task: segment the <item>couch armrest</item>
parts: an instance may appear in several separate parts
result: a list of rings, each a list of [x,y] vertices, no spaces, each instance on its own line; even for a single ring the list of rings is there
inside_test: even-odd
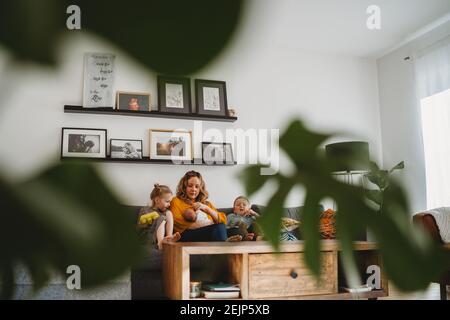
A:
[[[440,243],[444,243],[440,235],[438,227],[434,218],[431,214],[427,213],[418,213],[413,216],[413,223],[421,227],[427,232],[431,235],[432,238]]]

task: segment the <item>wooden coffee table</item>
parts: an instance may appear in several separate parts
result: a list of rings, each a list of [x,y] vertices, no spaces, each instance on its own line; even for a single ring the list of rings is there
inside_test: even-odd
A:
[[[355,295],[347,292],[341,292],[340,288],[346,286],[345,278],[343,274],[339,259],[340,249],[338,242],[333,240],[321,240],[321,246],[322,264],[321,269],[321,280],[319,284],[304,264],[304,241],[295,241],[280,245],[280,252],[276,253],[272,246],[268,242],[262,241],[230,242],[175,242],[163,244],[163,269],[165,294],[171,299],[189,299],[190,281],[198,281],[203,279],[191,279],[190,260],[191,255],[226,255],[228,263],[227,268],[227,273],[221,281],[240,284],[240,299],[352,299],[357,298],[374,299],[388,295],[388,283],[382,272],[381,289]],[[378,265],[382,269],[381,260],[374,242],[354,242],[354,248],[361,277],[363,283],[370,274],[366,274],[366,270],[369,265]]]

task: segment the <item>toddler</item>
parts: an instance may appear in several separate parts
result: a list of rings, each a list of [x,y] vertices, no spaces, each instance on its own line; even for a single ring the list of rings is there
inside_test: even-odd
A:
[[[162,241],[177,241],[181,238],[178,232],[173,235],[173,217],[172,212],[168,210],[172,197],[172,193],[169,187],[165,186],[166,185],[155,184],[150,196],[151,202],[151,206],[149,206],[142,208],[139,214],[138,227],[141,231],[141,236],[143,236],[152,243],[160,250],[162,249]]]
[[[235,199],[233,207],[233,212],[227,216],[227,230],[228,236],[232,236],[237,234],[242,236],[243,240],[256,240],[255,229],[255,222],[257,217],[259,217],[258,213],[251,209],[250,201],[244,196],[240,196]]]

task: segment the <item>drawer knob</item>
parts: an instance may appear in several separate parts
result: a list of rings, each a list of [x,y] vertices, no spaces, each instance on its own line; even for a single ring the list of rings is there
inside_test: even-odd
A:
[[[290,275],[293,279],[296,279],[298,277],[298,273],[296,272],[294,271],[296,270],[291,270]]]

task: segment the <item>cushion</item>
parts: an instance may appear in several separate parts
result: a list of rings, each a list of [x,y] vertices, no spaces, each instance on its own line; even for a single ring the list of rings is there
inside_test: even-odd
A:
[[[321,236],[324,239],[335,239],[336,237],[336,213],[333,209],[329,209],[327,210],[322,212],[321,216],[320,217],[319,228]]]

